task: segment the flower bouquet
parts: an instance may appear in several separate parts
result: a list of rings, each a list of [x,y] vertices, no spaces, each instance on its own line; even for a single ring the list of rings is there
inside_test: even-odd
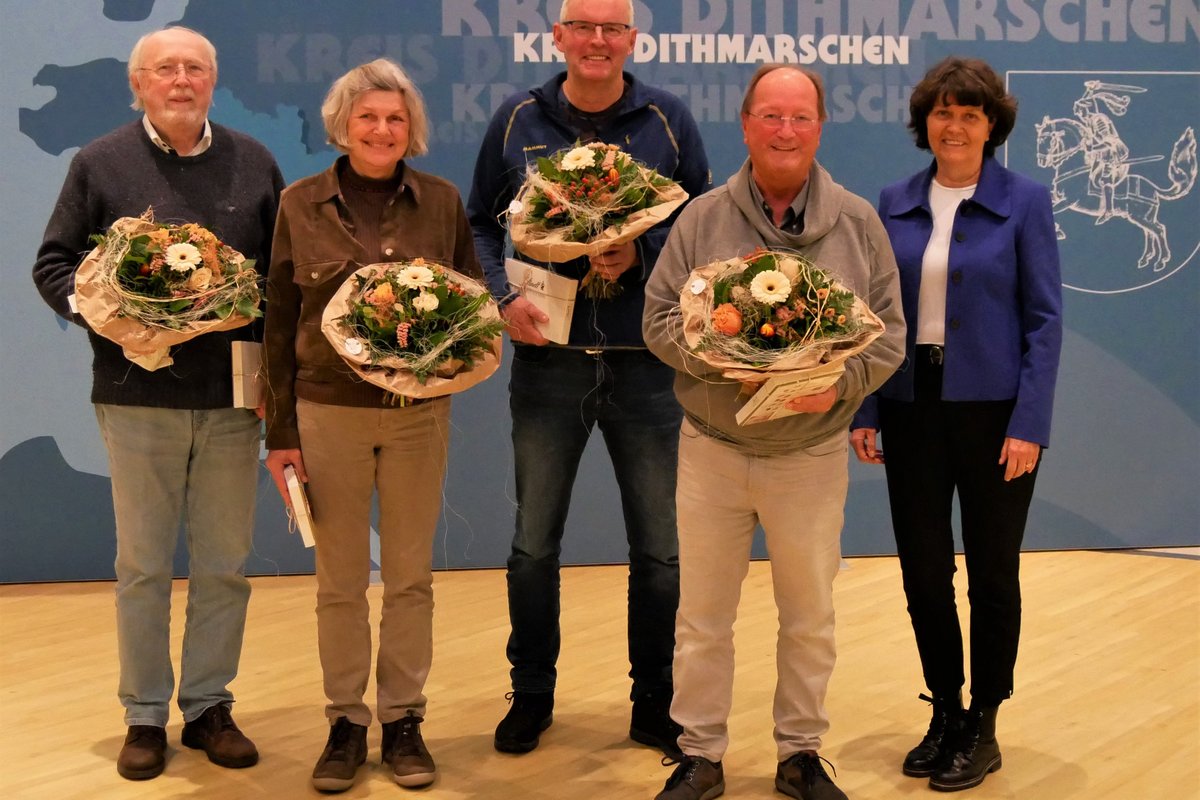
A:
[[[321,330],[333,347],[360,377],[402,398],[429,398],[462,391],[486,379],[499,367],[503,324],[495,302],[482,284],[450,269],[418,258],[408,262],[373,264],[358,270],[341,285],[323,312]]]
[[[709,365],[721,369],[723,377],[749,384],[761,384],[771,379],[791,393],[786,398],[822,392],[836,382],[844,370],[844,361],[862,351],[885,330],[882,321],[852,292],[802,256],[782,251],[758,250],[747,256],[715,262],[693,271],[680,295],[684,340],[693,353]]]
[[[212,232],[194,223],[175,225],[155,223],[150,208],[138,218],[128,217],[117,219],[106,233],[91,237],[96,246],[78,267],[75,278],[76,305],[82,317],[95,332],[122,346],[126,358],[151,371],[173,364],[168,348],[205,333],[235,328],[261,317],[259,279],[253,260],[246,260],[241,253],[220,241]]]
[[[540,157],[528,168],[526,180],[510,208],[510,234],[516,249],[542,262],[562,262],[585,256],[594,256],[633,239],[669,217],[689,196],[677,183],[638,163],[616,145],[596,142],[559,151],[548,157]],[[590,298],[614,297],[621,287],[589,271],[582,282]]]

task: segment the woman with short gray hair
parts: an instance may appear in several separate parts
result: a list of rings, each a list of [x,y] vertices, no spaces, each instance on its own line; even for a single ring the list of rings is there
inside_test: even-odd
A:
[[[373,715],[363,699],[371,671],[372,640],[366,591],[370,580],[372,497],[378,495],[379,568],[384,588],[378,642],[376,715],[383,724],[382,761],[399,785],[418,788],[434,781],[437,769],[419,731],[427,708],[423,690],[432,660],[432,544],[441,508],[449,429],[450,398],[396,400],[396,396],[357,377],[321,333],[322,312],[339,287],[362,265],[424,258],[481,277],[462,201],[452,183],[411,168],[405,159],[427,151],[428,125],[421,93],[398,65],[384,58],[353,68],[333,84],[321,109],[329,140],[343,153],[328,170],[293,183],[282,194],[267,288],[265,359],[269,388],[267,404],[267,466],[286,501],[285,467],[291,466],[306,484],[315,526],[318,643],[331,733],[311,777],[315,789],[341,792],[352,786],[367,753],[366,734]]]

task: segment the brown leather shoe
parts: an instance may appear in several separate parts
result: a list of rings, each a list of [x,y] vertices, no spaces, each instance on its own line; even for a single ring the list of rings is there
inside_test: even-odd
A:
[[[125,741],[117,760],[117,771],[123,777],[129,780],[144,780],[153,778],[162,773],[165,767],[166,739],[165,729],[157,726],[134,725],[129,727]]]
[[[227,768],[243,768],[252,766],[257,763],[259,755],[255,745],[241,732],[233,721],[228,703],[222,703],[206,709],[200,716],[184,725],[182,733],[182,743],[189,748],[204,750],[211,762]]]
[[[420,729],[423,718],[411,713],[395,722],[383,723],[382,763],[391,768],[393,780],[399,785],[409,788],[416,788],[430,785],[436,779],[436,765],[423,740]]]

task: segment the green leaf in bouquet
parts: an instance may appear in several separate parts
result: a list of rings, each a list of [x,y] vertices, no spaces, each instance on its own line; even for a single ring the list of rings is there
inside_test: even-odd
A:
[[[540,174],[549,180],[556,181],[561,181],[563,178],[562,172],[556,167],[551,159],[546,157],[538,157],[536,160],[538,170]]]
[[[238,313],[243,316],[253,319],[263,316],[263,312],[259,309],[255,298],[251,297],[243,297],[238,299],[236,306]]]
[[[217,318],[223,320],[228,319],[234,311],[234,304],[226,303],[211,307],[211,313]]]
[[[168,310],[173,313],[177,313],[185,310],[192,306],[193,300],[189,299],[180,299],[168,304]]]
[[[732,297],[732,285],[730,281],[726,280],[721,280],[714,283],[713,289],[714,293],[714,298],[713,300],[714,306],[730,302]]]

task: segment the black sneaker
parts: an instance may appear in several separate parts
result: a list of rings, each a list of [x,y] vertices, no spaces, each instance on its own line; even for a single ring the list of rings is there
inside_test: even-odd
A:
[[[663,765],[679,764],[666,782],[662,791],[656,795],[655,800],[711,800],[723,794],[725,788],[722,763],[710,761],[700,756],[684,756],[679,760],[663,759]]]
[[[367,728],[350,722],[346,716],[340,716],[331,727],[326,746],[314,768],[311,780],[313,787],[321,791],[340,792],[349,789],[355,781],[358,769],[366,762],[367,744],[366,740]]]
[[[422,787],[431,784],[436,776],[436,766],[421,736],[420,728],[423,718],[412,713],[396,721],[383,724],[382,755],[383,765],[391,767],[393,780],[399,785],[410,788]]]
[[[673,695],[669,690],[665,692],[650,693],[636,699],[633,703],[629,735],[633,741],[658,749],[671,759],[678,761],[684,758],[676,741],[684,729],[670,717],[669,711]]]
[[[523,753],[530,752],[538,746],[540,733],[552,725],[552,713],[554,697],[552,692],[533,693],[514,691],[505,695],[511,704],[509,711],[496,728],[494,742],[495,749],[501,752],[512,753]]]
[[[821,763],[825,760],[812,751],[803,751],[795,754],[779,764],[775,781],[775,787],[779,792],[799,800],[848,800],[846,795],[833,783],[826,773]]]

